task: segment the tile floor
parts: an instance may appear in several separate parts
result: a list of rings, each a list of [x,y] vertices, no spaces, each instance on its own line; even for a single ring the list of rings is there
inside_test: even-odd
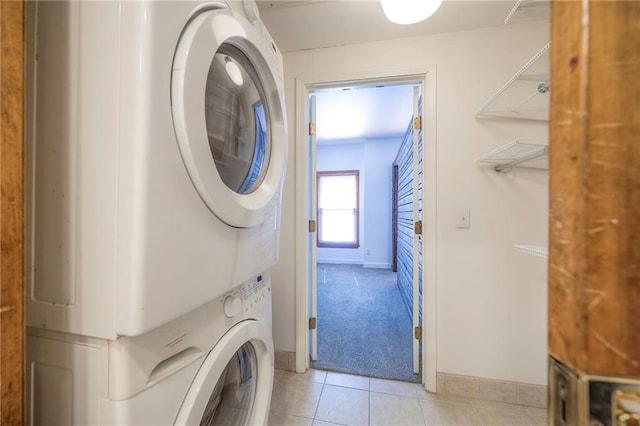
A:
[[[304,375],[276,369],[269,422],[270,426],[304,425],[309,426],[346,425],[475,425],[491,426],[496,425],[546,425],[546,410],[518,405],[452,396],[444,396],[427,393],[421,385],[412,383],[379,379],[315,370],[308,370]]]

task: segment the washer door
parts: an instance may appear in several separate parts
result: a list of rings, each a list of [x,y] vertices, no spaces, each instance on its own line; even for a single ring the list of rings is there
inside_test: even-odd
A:
[[[176,419],[176,425],[255,425],[267,423],[273,382],[273,348],[270,335],[266,327],[262,322],[250,320],[240,323],[227,332],[205,359],[188,392]]]
[[[286,161],[286,141],[282,84],[274,75],[273,69],[281,66],[271,47],[244,17],[237,16],[229,9],[206,9],[195,16],[184,29],[177,46],[173,64],[171,86],[174,127],[181,154],[190,177],[198,193],[206,205],[219,219],[233,227],[253,227],[263,222],[274,201],[278,202]]]

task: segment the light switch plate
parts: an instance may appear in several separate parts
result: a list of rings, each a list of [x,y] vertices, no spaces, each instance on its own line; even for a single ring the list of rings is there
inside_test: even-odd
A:
[[[470,209],[461,209],[457,211],[456,223],[456,227],[459,228],[470,228]]]

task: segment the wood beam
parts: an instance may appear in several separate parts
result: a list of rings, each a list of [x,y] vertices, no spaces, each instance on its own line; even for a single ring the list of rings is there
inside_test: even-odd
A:
[[[0,382],[0,424],[13,425],[24,424],[25,414],[24,378],[25,350],[24,291],[24,221],[25,209],[24,180],[24,112],[25,62],[24,1],[1,1],[0,6],[0,184],[1,189],[0,202]]]
[[[640,188],[640,49],[640,1],[553,1],[552,18],[550,156],[550,187],[549,332],[549,353],[579,374],[640,377]]]

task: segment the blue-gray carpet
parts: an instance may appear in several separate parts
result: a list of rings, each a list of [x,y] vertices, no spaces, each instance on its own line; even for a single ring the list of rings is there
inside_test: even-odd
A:
[[[413,373],[412,364],[412,349],[413,329],[411,319],[401,297],[396,281],[396,274],[390,270],[365,268],[355,265],[318,264],[318,360],[312,363],[314,368],[373,377],[419,382],[419,376]]]

